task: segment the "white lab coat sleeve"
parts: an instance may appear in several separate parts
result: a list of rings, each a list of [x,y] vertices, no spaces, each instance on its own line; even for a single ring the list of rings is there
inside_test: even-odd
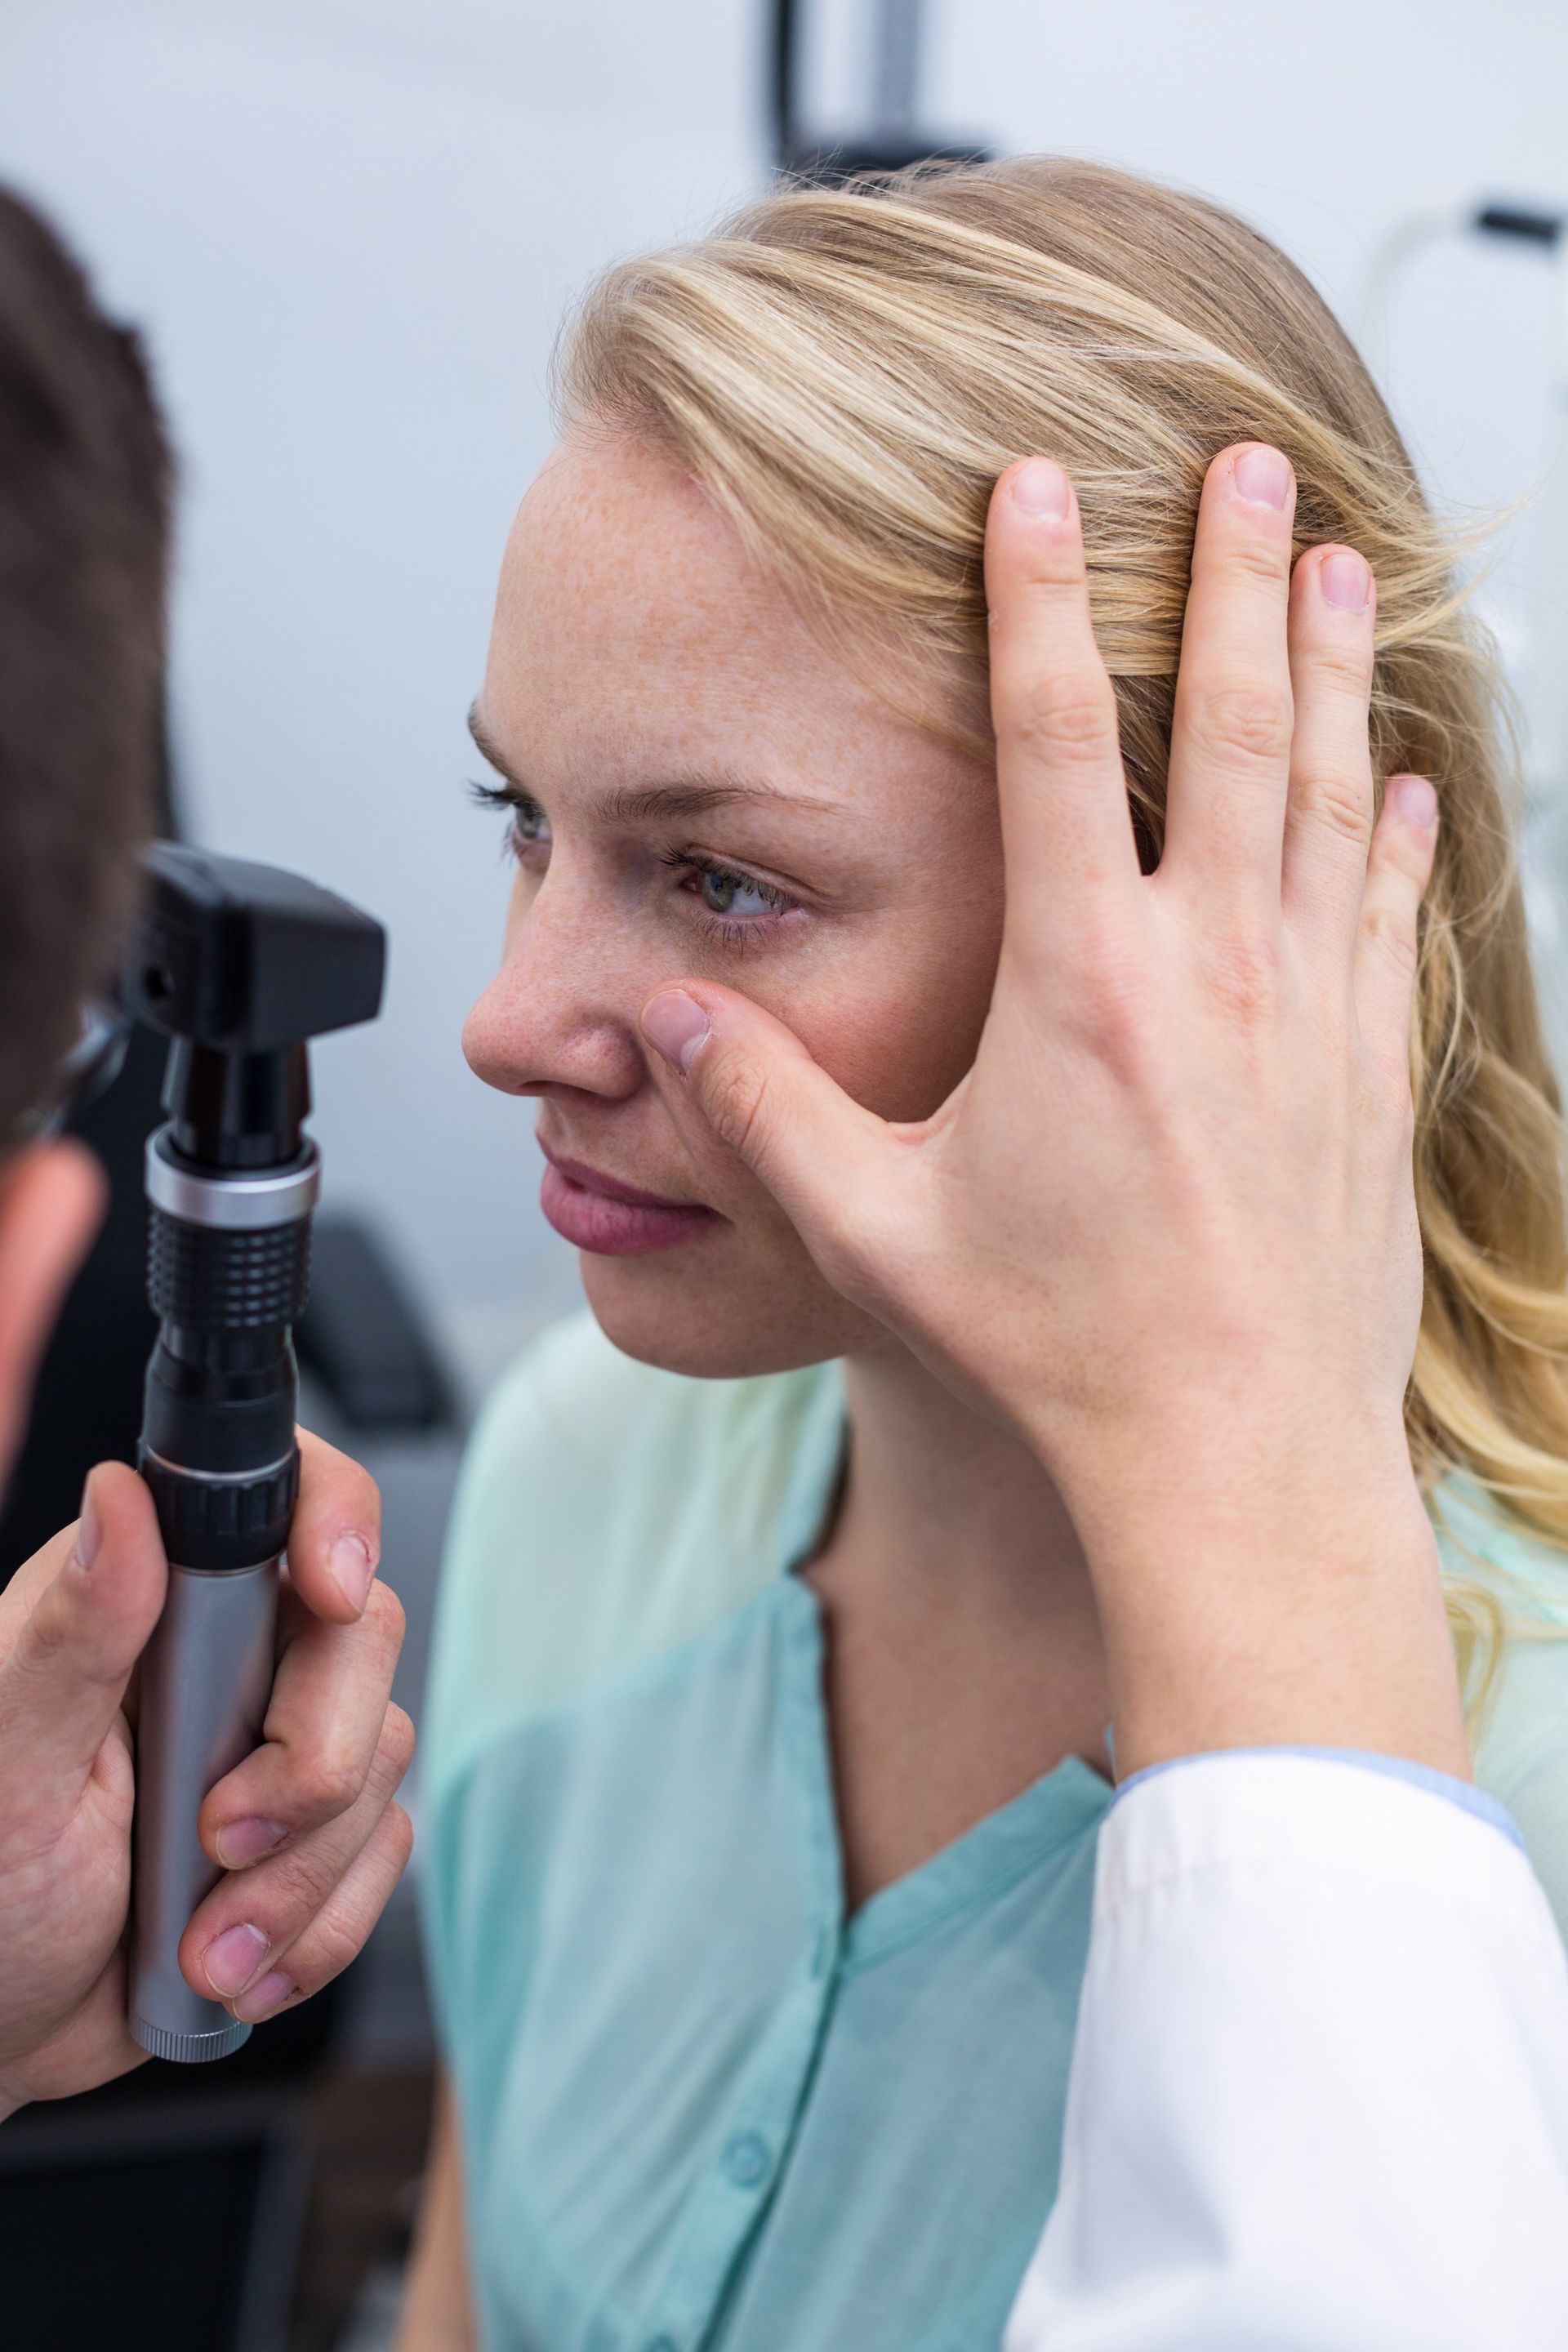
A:
[[[1058,2197],[1007,2323],[1004,2352],[1563,2352],[1568,2346],[1568,1966],[1551,1911],[1521,1847],[1508,1832],[1428,1788],[1335,1756],[1278,1749],[1193,1758],[1128,1784],[1101,1829],[1091,1939],[1068,2091]]]

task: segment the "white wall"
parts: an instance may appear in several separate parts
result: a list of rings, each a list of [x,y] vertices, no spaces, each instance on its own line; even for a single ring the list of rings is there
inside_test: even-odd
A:
[[[177,748],[189,824],[214,846],[298,866],[376,910],[394,932],[388,1008],[378,1028],[324,1044],[316,1063],[331,1196],[368,1203],[385,1221],[436,1308],[479,1363],[505,1343],[522,1287],[561,1297],[573,1262],[537,1217],[531,1111],[489,1094],[461,1063],[458,1031],[492,961],[506,895],[496,825],[467,806],[465,711],[480,678],[496,566],[514,505],[549,443],[542,384],[554,323],[568,296],[608,253],[679,233],[748,188],[756,170],[750,26],[724,0],[578,10],[496,0],[6,0],[0,40],[0,174],[39,196],[79,240],[114,302],[146,321],[185,463],[182,562],[175,629]]]
[[[512,508],[548,441],[542,373],[560,307],[600,260],[697,226],[762,177],[761,10],[744,0],[6,0],[0,40],[0,174],[37,194],[79,240],[114,303],[145,320],[184,454],[186,488],[175,634],[178,744],[189,822],[213,845],[297,865],[382,913],[395,934],[388,1013],[377,1030],[327,1044],[317,1064],[331,1192],[380,1215],[476,1374],[518,1327],[568,1294],[571,1262],[538,1221],[528,1109],[490,1096],[468,1076],[456,1044],[464,1007],[486,977],[505,899],[493,829],[464,805],[464,710],[480,675],[494,570]],[[1294,12],[1225,0],[1044,7],[1032,0],[932,0],[927,114],[1001,144],[1088,151],[1206,188],[1281,238],[1349,313],[1374,240],[1411,205],[1488,187],[1567,198],[1568,17],[1546,0],[1331,0]],[[1543,465],[1548,271],[1534,260],[1450,250],[1420,265],[1390,323],[1391,385],[1440,491],[1490,504],[1523,490]],[[830,0],[815,45],[826,111],[845,111],[855,70],[855,0]],[[1539,630],[1545,568],[1531,558],[1510,593]]]
[[[1310,8],[1213,0],[1174,8],[1152,0],[1078,8],[1027,0],[952,0],[931,9],[929,85],[932,117],[989,132],[1008,150],[1070,148],[1202,189],[1266,229],[1305,268],[1360,339],[1369,257],[1392,226],[1412,212],[1489,192],[1568,203],[1568,12],[1553,0],[1500,0],[1482,11],[1469,0],[1317,0]],[[1536,478],[1547,456],[1542,387],[1554,324],[1550,268],[1533,253],[1454,245],[1434,249],[1414,268],[1368,347],[1440,496],[1489,506],[1513,498]]]

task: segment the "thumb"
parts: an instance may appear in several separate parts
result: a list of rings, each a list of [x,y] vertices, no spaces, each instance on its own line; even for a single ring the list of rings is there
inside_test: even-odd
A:
[[[892,1129],[849,1097],[818,1065],[790,1030],[750,1000],[722,987],[685,983],[656,993],[642,1009],[643,1034],[675,1073],[714,1136],[736,1154],[776,1199],[830,1280],[846,1288],[853,1279],[853,1234],[864,1228],[866,1206],[882,1198],[898,1157]]]
[[[124,1464],[100,1465],[89,1476],[75,1537],[51,1580],[44,1586],[0,1667],[0,1806],[9,1819],[24,1802],[29,1814],[61,1825],[72,1811],[121,1705],[132,1670],[158,1620],[166,1587],[166,1567],[153,1500],[142,1479]]]

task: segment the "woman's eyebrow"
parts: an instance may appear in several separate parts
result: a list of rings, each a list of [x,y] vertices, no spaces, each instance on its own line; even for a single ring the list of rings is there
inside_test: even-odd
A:
[[[733,804],[771,804],[791,814],[800,810],[838,811],[844,804],[822,796],[736,780],[676,779],[645,787],[617,787],[605,795],[601,812],[611,824],[624,824],[701,814]]]
[[[610,823],[621,824],[700,814],[735,803],[771,803],[784,810],[839,811],[845,804],[827,797],[738,779],[676,779],[647,786],[614,788],[604,796],[600,812]],[[468,729],[480,753],[496,771],[523,792],[528,788],[502,756],[476,704],[468,713]]]

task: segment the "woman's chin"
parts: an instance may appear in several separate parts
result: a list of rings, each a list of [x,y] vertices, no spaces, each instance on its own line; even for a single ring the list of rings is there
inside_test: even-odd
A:
[[[735,1379],[791,1370],[836,1359],[862,1344],[873,1326],[825,1283],[808,1261],[767,1274],[738,1267],[730,1280],[715,1266],[679,1268],[677,1251],[639,1257],[608,1257],[581,1251],[579,1262],[586,1301],[605,1335],[621,1352],[641,1362],[693,1379]]]

